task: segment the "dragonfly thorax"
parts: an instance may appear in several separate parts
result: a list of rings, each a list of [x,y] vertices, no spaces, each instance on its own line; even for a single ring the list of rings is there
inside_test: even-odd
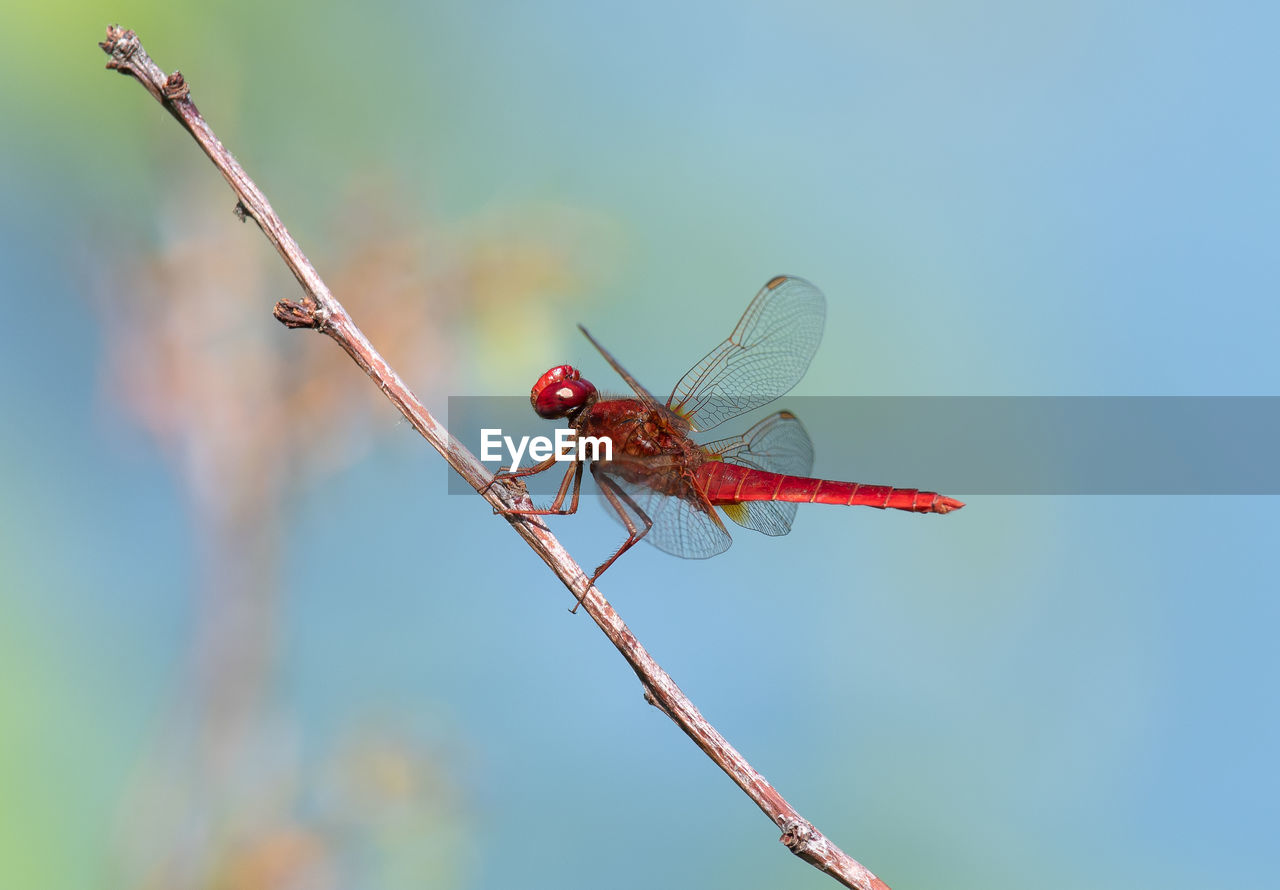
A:
[[[580,372],[570,365],[559,365],[550,369],[541,376],[531,389],[530,400],[536,414],[546,419],[558,419],[577,412],[597,400],[598,394],[593,384],[582,378]]]

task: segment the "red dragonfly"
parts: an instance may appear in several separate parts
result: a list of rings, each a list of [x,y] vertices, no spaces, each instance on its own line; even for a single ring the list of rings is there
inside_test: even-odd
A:
[[[727,550],[732,540],[715,507],[739,525],[771,535],[788,534],[798,503],[857,505],[941,514],[963,507],[963,502],[933,492],[810,478],[814,447],[796,416],[784,410],[767,417],[740,436],[699,444],[690,437],[770,402],[792,389],[805,373],[820,343],[825,317],[825,299],[821,291],[804,279],[777,275],[759,291],[729,337],[683,375],[664,404],[648,392],[582,326],[578,327],[634,392],[634,397],[606,398],[571,365],[558,365],[545,372],[532,387],[530,399],[536,414],[547,419],[565,418],[578,437],[606,437],[612,441],[612,460],[590,460],[591,472],[607,501],[628,532],[625,542],[591,575],[593,583],[626,551],[643,539],[669,553],[686,558],[707,558]],[[569,465],[550,508],[511,511],[520,515],[568,515],[577,511],[585,458],[580,453]],[[499,473],[494,479],[513,479],[543,472],[556,463],[556,456],[514,472]]]

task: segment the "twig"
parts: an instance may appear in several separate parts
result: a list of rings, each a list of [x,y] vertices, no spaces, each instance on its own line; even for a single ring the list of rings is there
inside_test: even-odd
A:
[[[501,512],[528,505],[527,496],[492,484],[492,474],[426,410],[386,361],[378,353],[328,289],[261,192],[211,130],[191,100],[189,89],[180,71],[168,76],[150,59],[134,32],[112,25],[100,46],[111,58],[106,67],[134,77],[189,131],[238,196],[237,215],[253,218],[302,286],[303,298],[299,301],[280,300],[274,308],[275,317],[290,328],[311,328],[327,334],[350,355],[416,429],[476,491]],[[887,886],[857,861],[848,856],[806,820],[713,728],[631,633],[616,612],[545,525],[528,517],[507,514],[506,519],[565,585],[620,652],[645,686],[645,698],[669,716],[757,805],[782,831],[781,840],[793,853],[847,886],[861,890],[888,890]]]

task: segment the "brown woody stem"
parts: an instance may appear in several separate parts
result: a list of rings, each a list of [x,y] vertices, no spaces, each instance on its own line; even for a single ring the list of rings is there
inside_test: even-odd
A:
[[[261,192],[205,122],[190,96],[189,86],[179,71],[168,76],[151,60],[134,32],[112,25],[100,46],[111,58],[106,67],[135,78],[188,130],[237,195],[236,214],[253,218],[300,284],[304,295],[299,302],[281,300],[273,312],[289,328],[312,328],[328,335],[357,363],[433,448],[506,519],[559,578],[625,658],[645,686],[645,698],[662,710],[739,786],[782,831],[781,841],[795,854],[847,886],[861,890],[888,890],[887,886],[810,824],[716,731],[634,637],[613,608],[543,523],[510,511],[532,507],[525,494],[493,483],[490,472],[427,411],[387,362],[379,354],[328,289]]]

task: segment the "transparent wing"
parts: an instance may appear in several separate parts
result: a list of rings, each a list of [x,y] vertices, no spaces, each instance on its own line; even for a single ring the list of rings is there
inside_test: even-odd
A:
[[[684,558],[697,559],[709,558],[727,550],[732,542],[731,536],[711,506],[677,496],[662,493],[641,484],[628,481],[612,474],[608,474],[634,501],[653,523],[652,528],[643,539],[667,553]],[[621,523],[620,517],[606,504],[606,511]]]
[[[781,411],[765,418],[746,431],[743,435],[716,440],[702,445],[704,449],[718,455],[728,462],[768,472],[808,477],[812,470],[814,455],[811,439],[797,417],[789,411]]]
[[[623,368],[613,355],[594,338],[584,326],[578,325],[579,329],[589,341],[602,355],[619,376],[623,378],[634,392],[639,400],[655,411],[659,409],[659,403],[630,373]]]
[[[769,402],[790,391],[805,373],[819,344],[825,320],[825,296],[813,285],[800,277],[780,276],[771,279],[754,298],[729,338],[705,356],[677,383],[666,406],[690,420],[694,430],[703,431]]]
[[[814,455],[811,439],[798,419],[791,412],[782,411],[765,418],[740,436],[718,440],[703,445],[705,449],[719,455],[726,462],[768,472],[807,477],[811,473]],[[727,516],[739,525],[773,536],[783,535],[789,532],[798,508],[798,503],[774,501],[749,501],[722,507]]]

